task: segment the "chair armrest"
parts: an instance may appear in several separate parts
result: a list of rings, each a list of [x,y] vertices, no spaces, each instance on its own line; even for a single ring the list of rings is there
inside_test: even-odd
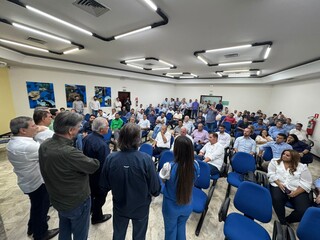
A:
[[[228,210],[230,203],[230,198],[229,197],[225,198],[225,199],[221,206],[218,214],[219,222],[225,221],[227,216]]]
[[[220,177],[227,177],[229,169],[229,166],[231,165],[224,163],[223,164],[220,171]]]

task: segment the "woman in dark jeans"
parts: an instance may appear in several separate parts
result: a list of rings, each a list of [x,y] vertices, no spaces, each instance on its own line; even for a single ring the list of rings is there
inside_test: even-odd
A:
[[[281,224],[291,223],[300,221],[304,213],[311,204],[308,194],[310,192],[312,184],[312,177],[307,165],[300,163],[300,156],[298,152],[294,150],[284,150],[279,160],[271,160],[271,161],[268,167],[268,176],[270,184],[270,190],[272,198],[273,207]],[[294,206],[294,211],[289,216],[285,217],[285,205],[288,200]]]
[[[300,162],[306,164],[312,163],[313,159],[313,157],[311,153],[310,154],[311,147],[304,142],[300,141],[296,135],[294,134],[289,134],[288,138],[287,139],[287,143],[291,145],[293,149],[297,151],[299,154],[301,158]]]

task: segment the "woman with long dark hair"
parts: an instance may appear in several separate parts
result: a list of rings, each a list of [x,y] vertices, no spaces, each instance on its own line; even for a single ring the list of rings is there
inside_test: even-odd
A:
[[[162,209],[165,227],[165,240],[181,240],[186,239],[186,223],[192,211],[192,190],[195,180],[199,173],[199,168],[198,163],[194,161],[194,150],[193,145],[190,139],[184,136],[180,136],[176,138],[174,148],[174,162],[168,163],[164,165],[163,170],[161,170],[160,175],[165,181],[165,186],[163,192],[164,197]]]
[[[312,163],[313,159],[313,157],[311,153],[310,154],[311,147],[307,144],[303,142],[298,139],[297,135],[293,134],[289,134],[288,138],[287,139],[287,143],[291,145],[293,149],[297,151],[299,154],[301,158],[300,162],[306,164]]]
[[[268,176],[270,184],[270,190],[272,198],[273,207],[281,224],[291,223],[300,221],[304,213],[311,204],[308,194],[310,192],[312,183],[312,177],[307,165],[300,163],[300,156],[298,152],[294,150],[284,150],[281,155],[281,159],[271,161],[268,167]],[[285,205],[288,200],[294,206],[294,211],[289,216],[285,217]]]

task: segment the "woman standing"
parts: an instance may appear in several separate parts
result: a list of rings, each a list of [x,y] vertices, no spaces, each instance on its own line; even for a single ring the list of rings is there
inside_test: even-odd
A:
[[[165,228],[165,240],[182,240],[186,239],[186,223],[192,211],[192,189],[197,176],[200,171],[197,162],[194,161],[194,151],[192,141],[184,136],[180,136],[176,138],[174,148],[174,154],[175,160],[171,163],[166,163],[160,173],[160,177],[165,180],[165,186],[163,192],[164,197],[162,209]]]
[[[304,213],[311,204],[308,194],[310,192],[312,183],[312,177],[307,165],[300,163],[300,156],[298,152],[294,150],[284,150],[279,160],[271,160],[268,169],[268,176],[270,184],[270,190],[272,198],[273,207],[281,224],[291,223],[300,221]],[[288,200],[293,205],[294,211],[289,216],[285,217],[285,205]]]

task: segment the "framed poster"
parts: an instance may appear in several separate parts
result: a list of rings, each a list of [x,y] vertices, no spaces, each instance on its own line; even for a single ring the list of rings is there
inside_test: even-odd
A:
[[[67,105],[68,108],[72,108],[73,102],[74,101],[76,96],[79,96],[80,100],[82,100],[84,104],[84,108],[85,107],[87,106],[86,91],[86,86],[82,85],[71,85],[65,84],[66,99]]]
[[[101,107],[111,107],[111,87],[104,87],[96,86],[94,87],[95,93],[95,95],[99,101]]]
[[[200,102],[204,101],[203,102],[207,101],[209,104],[213,104],[215,102],[217,105],[221,99],[222,101],[222,96],[205,95],[201,95],[200,100]]]
[[[52,83],[36,82],[26,82],[27,91],[29,102],[30,109],[31,108],[35,108],[39,106],[54,108],[56,107],[54,92],[53,85]]]

